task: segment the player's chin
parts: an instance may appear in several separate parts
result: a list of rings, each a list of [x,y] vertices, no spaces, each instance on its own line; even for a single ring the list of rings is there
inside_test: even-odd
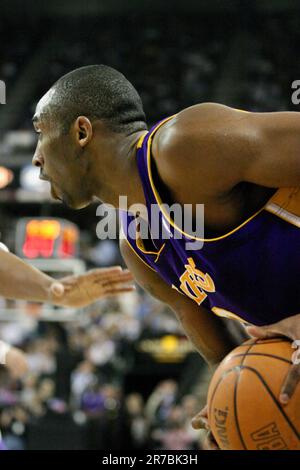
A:
[[[76,210],[84,208],[88,206],[91,202],[91,200],[85,197],[81,197],[76,193],[74,196],[70,194],[59,189],[56,185],[52,184],[51,187],[51,195],[53,199],[60,201],[67,206],[71,208]]]
[[[64,193],[61,199],[62,202],[69,207],[76,210],[82,209],[86,207],[90,204],[91,201],[84,200],[80,200],[73,198],[70,196]]]
[[[62,199],[58,194],[56,190],[52,184],[51,187],[50,191],[52,199],[62,201]]]

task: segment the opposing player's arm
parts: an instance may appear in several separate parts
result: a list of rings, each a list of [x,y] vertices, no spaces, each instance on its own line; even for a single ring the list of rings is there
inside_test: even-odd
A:
[[[168,305],[174,311],[186,334],[198,351],[211,366],[215,365],[223,359],[230,350],[236,345],[225,328],[221,320],[208,310],[200,306],[170,287],[153,271],[144,264],[137,256],[125,239],[121,239],[120,246],[122,255],[129,269],[132,273],[137,283],[153,296]]]
[[[240,182],[248,182],[272,188],[295,186],[300,186],[300,113],[296,112],[250,113],[214,103],[204,103],[184,110],[162,128],[153,142],[153,152],[159,165],[159,173],[162,180],[176,194],[182,194],[186,185],[194,188],[201,187],[201,194],[209,196],[223,195]]]
[[[53,281],[50,277],[28,264],[13,254],[0,249],[0,296],[11,299],[19,299],[35,301],[45,301],[49,299],[49,295],[50,287]]]
[[[117,266],[109,268],[95,269],[79,275],[72,275],[57,280],[50,277],[11,253],[7,252],[0,248],[0,296],[11,299],[19,299],[33,301],[50,303],[58,305],[78,308],[83,307],[100,299],[109,296],[122,293],[129,292],[133,289],[132,283],[132,276],[128,271],[124,270]]]

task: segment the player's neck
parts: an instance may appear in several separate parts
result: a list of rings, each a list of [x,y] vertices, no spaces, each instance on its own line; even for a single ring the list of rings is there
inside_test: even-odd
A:
[[[136,162],[136,146],[139,139],[147,131],[139,131],[127,136],[115,134],[109,135],[105,138],[102,136],[99,142],[99,148],[101,148],[101,154],[96,155],[94,168],[92,173],[95,175],[93,183],[95,196],[105,203],[113,205],[115,208],[119,208],[120,196],[126,196],[128,207],[134,204],[145,204],[145,200]]]

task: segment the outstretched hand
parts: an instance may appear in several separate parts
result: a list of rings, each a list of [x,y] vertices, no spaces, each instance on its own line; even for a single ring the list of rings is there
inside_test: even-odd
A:
[[[118,266],[98,269],[91,270],[83,274],[78,275],[68,276],[53,282],[50,286],[49,293],[49,298],[50,302],[56,305],[79,308],[84,307],[100,299],[132,291],[136,288],[132,284],[133,278],[131,274],[128,270],[123,270]]]

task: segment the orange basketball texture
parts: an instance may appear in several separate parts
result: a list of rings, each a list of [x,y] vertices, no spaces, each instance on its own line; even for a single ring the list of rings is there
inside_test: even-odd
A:
[[[298,385],[292,398],[286,406],[281,406],[278,399],[283,382],[291,363],[291,358],[294,351],[289,340],[282,338],[273,338],[266,340],[257,340],[251,339],[235,349],[224,359],[216,371],[210,383],[208,394],[208,409],[209,421],[212,432],[220,448],[226,450],[300,450],[300,384]]]

